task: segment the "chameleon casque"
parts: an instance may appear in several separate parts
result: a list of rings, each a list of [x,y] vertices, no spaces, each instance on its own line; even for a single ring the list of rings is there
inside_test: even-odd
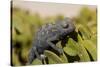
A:
[[[44,54],[43,56],[44,50],[48,50],[49,46],[50,47],[55,50],[60,54],[64,53],[63,52],[63,49],[56,47],[56,44],[52,42],[56,41],[57,42],[63,39],[63,37],[67,36],[68,35],[75,30],[75,27],[72,20],[70,18],[66,18],[63,20],[59,20],[55,21],[55,24],[51,23],[46,24],[44,25],[38,30],[36,36],[35,34],[35,39],[33,43],[32,42],[32,47],[29,53],[28,60],[28,64],[27,62],[28,65],[31,64],[34,59],[37,58],[40,60],[44,59],[44,55],[45,56]]]

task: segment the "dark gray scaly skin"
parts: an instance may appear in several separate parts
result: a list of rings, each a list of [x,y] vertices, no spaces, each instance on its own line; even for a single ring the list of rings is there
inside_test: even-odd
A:
[[[41,60],[44,59],[43,56],[40,56],[43,54],[44,50],[46,50],[50,47],[51,47],[57,51],[61,54],[63,53],[63,50],[60,48],[56,47],[56,45],[51,41],[60,41],[62,38],[63,37],[67,35],[75,30],[75,27],[73,23],[72,22],[74,21],[70,20],[72,19],[66,18],[63,20],[57,20],[55,24],[49,24],[51,23],[42,26],[41,29],[40,28],[36,35],[36,37],[33,43],[33,45],[31,49],[29,54],[28,63],[26,64],[31,64],[34,59],[37,58]]]

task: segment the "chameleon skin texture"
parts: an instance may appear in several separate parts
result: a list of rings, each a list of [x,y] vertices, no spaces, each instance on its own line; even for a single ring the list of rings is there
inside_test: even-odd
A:
[[[37,58],[41,60],[44,59],[43,56],[43,54],[44,50],[48,50],[49,47],[50,49],[50,47],[55,50],[59,52],[61,55],[63,53],[63,49],[56,47],[56,44],[52,42],[57,42],[61,40],[66,36],[68,35],[75,30],[75,27],[72,20],[70,18],[66,18],[63,20],[57,20],[56,19],[55,24],[49,23],[44,25],[38,30],[36,36],[35,34],[35,39],[32,44],[33,45],[29,53],[28,60],[28,64],[31,64],[34,59]],[[42,53],[42,58],[41,56]]]

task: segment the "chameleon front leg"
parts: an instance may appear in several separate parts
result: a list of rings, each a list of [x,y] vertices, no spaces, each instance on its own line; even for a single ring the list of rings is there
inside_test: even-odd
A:
[[[55,41],[53,40],[57,39],[57,36],[56,36],[49,38],[47,41],[47,42],[49,45],[50,46],[61,54],[63,54],[63,49],[59,48],[53,43],[50,41]]]
[[[37,51],[37,48],[35,47],[33,47],[33,50],[36,56],[39,60],[42,60],[41,57]]]

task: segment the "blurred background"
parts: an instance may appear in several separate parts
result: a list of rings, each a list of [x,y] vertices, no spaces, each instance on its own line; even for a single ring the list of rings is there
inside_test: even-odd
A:
[[[38,2],[26,1],[12,1],[11,4],[12,4],[11,9],[12,18],[11,27],[12,36],[11,41],[12,42],[11,47],[11,65],[25,65],[27,62],[28,55],[29,51],[30,50],[32,46],[32,42],[34,39],[36,32],[40,27],[46,23],[55,23],[55,20],[58,19],[63,19],[66,17],[68,17],[74,20],[75,21],[74,23],[76,27],[76,31],[78,36],[77,35],[78,40],[77,42],[75,41],[71,38],[69,38],[68,43],[69,44],[64,47],[62,47],[61,43],[57,43],[60,44],[57,46],[61,48],[64,50],[64,54],[61,56],[59,56],[55,53],[51,51],[46,51],[45,54],[48,58],[49,56],[49,63],[47,64],[65,63],[83,62],[92,61],[96,61],[97,59],[97,49],[96,45],[97,39],[97,6],[93,5],[82,5],[76,4],[78,5],[73,4],[49,3]],[[43,63],[40,60],[36,59],[35,59],[32,64],[34,65],[41,64]],[[77,46],[74,45],[77,44]],[[94,49],[91,49],[92,48]]]
[[[95,10],[96,8],[96,6],[94,5],[88,5],[74,4],[67,4],[63,3],[65,4],[58,3],[60,4],[56,3],[46,3],[42,2],[41,4],[41,2],[37,2],[25,1],[19,1],[21,2],[17,1],[14,1],[13,3],[13,7],[18,7],[22,9],[27,10],[31,13],[37,13],[42,17],[54,16],[60,14],[61,14],[68,17],[72,17],[78,15],[79,12],[82,7],[87,7],[91,10]]]

